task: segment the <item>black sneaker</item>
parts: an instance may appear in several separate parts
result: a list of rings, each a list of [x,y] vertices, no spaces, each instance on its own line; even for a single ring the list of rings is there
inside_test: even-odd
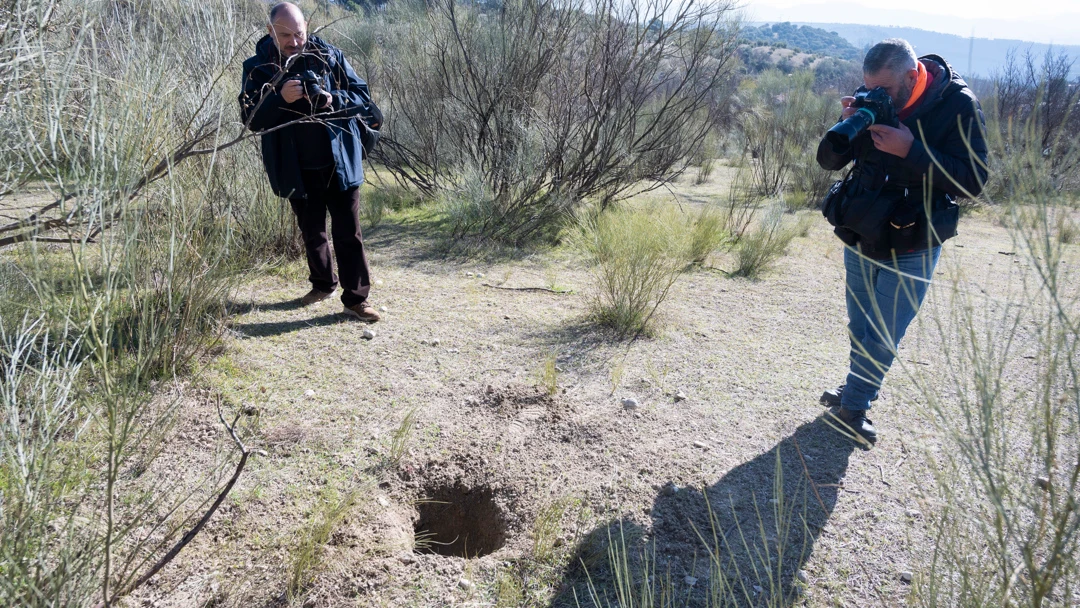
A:
[[[834,416],[837,420],[841,422],[845,428],[839,429],[842,431],[851,431],[856,437],[852,438],[860,438],[865,441],[867,447],[874,445],[878,437],[876,430],[871,420],[866,417],[866,410],[852,410],[843,408],[839,408]]]
[[[837,387],[838,388],[825,390],[819,399],[820,404],[830,408],[836,408],[841,407],[842,394],[845,388],[846,384],[842,384]],[[871,400],[871,402],[878,400],[878,396],[874,396]]]

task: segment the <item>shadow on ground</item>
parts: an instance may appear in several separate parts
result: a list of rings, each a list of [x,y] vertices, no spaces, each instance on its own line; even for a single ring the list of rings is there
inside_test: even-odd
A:
[[[230,315],[241,315],[248,314],[256,310],[263,311],[287,311],[296,310],[303,307],[300,296],[288,300],[266,303],[261,303],[253,301],[243,302],[231,300],[226,303],[226,309]]]
[[[230,327],[244,338],[254,338],[274,336],[310,328],[348,322],[355,322],[340,314],[325,314],[317,317],[287,321],[266,322],[258,323],[235,323]]]
[[[666,588],[667,601],[660,601],[660,591],[655,592],[657,606],[791,606],[799,599],[796,572],[802,568],[833,511],[855,443],[835,432],[824,415],[802,426],[767,451],[736,467],[704,490],[667,484],[658,494],[651,510],[651,530],[626,518],[592,530],[578,545],[552,608],[638,605],[639,597],[632,603],[619,590],[626,589],[638,597],[646,574],[652,578],[654,589]],[[629,585],[619,583],[620,571],[630,570]],[[612,561],[627,563],[625,568],[611,568]],[[596,593],[589,592],[589,579]]]
[[[536,247],[503,245],[493,242],[486,242],[468,237],[454,237],[450,228],[445,222],[429,217],[418,219],[406,219],[383,222],[364,231],[364,245],[370,251],[391,252],[397,264],[407,267],[424,267],[426,263],[439,263],[429,272],[445,274],[447,265],[462,265],[493,264],[524,259],[543,249],[541,245]]]

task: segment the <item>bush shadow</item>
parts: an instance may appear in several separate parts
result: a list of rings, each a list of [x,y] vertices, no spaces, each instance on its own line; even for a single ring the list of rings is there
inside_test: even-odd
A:
[[[619,605],[618,579],[630,580],[635,595],[640,593],[642,579],[653,577],[653,590],[663,588],[665,597],[680,598],[678,605],[692,606],[739,605],[791,606],[799,600],[797,574],[811,555],[815,543],[833,512],[855,443],[834,430],[823,414],[757,457],[728,471],[720,480],[702,490],[668,483],[658,492],[650,512],[651,525],[647,530],[629,518],[608,523],[587,534],[577,545],[551,608],[579,607],[586,608]],[[612,568],[611,561],[627,564],[618,572]],[[597,595],[590,595],[589,580]]]
[[[356,323],[359,327],[361,324],[335,312],[312,318],[289,321],[264,322],[260,323],[234,323],[230,328],[245,339],[269,337],[310,328],[345,323]]]
[[[446,264],[492,264],[525,259],[542,250],[542,246],[530,247],[519,247],[479,241],[471,238],[455,238],[451,236],[451,230],[444,221],[431,218],[408,218],[382,221],[377,226],[364,230],[364,246],[372,251],[390,252],[396,263],[409,267],[422,266],[427,263],[438,263],[439,266],[432,267],[431,272],[439,274],[446,273]]]

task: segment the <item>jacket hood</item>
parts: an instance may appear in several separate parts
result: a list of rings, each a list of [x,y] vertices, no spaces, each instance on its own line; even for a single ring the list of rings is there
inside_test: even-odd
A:
[[[966,82],[951,66],[944,58],[935,54],[930,54],[919,58],[924,67],[933,75],[934,81],[931,87],[931,96],[927,99],[943,98],[968,87]]]

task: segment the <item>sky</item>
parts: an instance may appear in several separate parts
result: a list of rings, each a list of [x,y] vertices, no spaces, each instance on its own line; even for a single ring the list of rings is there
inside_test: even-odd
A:
[[[1080,44],[1080,0],[906,0],[888,3],[871,0],[841,0],[826,3],[821,0],[741,0],[746,18],[752,21],[782,21],[852,23],[914,27],[968,37],[973,35],[980,38],[1006,38],[1056,44]]]

